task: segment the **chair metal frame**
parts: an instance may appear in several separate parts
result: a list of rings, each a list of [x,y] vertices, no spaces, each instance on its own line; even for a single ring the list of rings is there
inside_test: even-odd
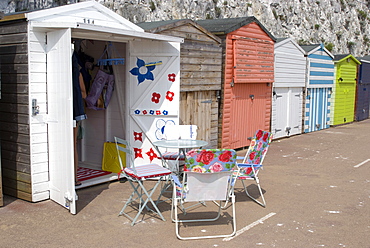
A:
[[[173,179],[173,202],[171,210],[171,217],[176,226],[176,236],[182,240],[202,239],[230,237],[236,234],[236,217],[234,188],[230,185],[233,180],[231,180],[236,166],[236,152],[231,149],[195,149],[188,152],[185,162],[185,168],[182,183],[176,175],[172,175]],[[212,235],[185,237],[180,234],[179,227],[180,223],[197,222],[206,222],[215,221],[220,218],[222,209],[221,202],[229,199],[230,197],[232,205],[232,232],[228,234]],[[184,215],[189,212],[188,210],[200,204],[207,207],[206,202],[214,202],[218,208],[216,216],[213,218],[195,219],[180,219],[178,210],[180,209]],[[197,154],[201,154],[203,152],[213,152],[215,155],[214,159],[207,165],[204,164],[201,159],[193,159]],[[228,153],[227,160],[220,160],[220,154],[224,154],[226,152]],[[219,167],[221,163],[222,170],[215,170],[211,167],[217,164]],[[214,184],[221,183],[221,195],[216,195],[220,193],[220,191]],[[190,184],[196,181],[204,182],[200,187],[198,185]],[[185,207],[185,204],[193,204]],[[200,166],[204,169],[199,170]],[[205,193],[203,192],[203,185]]]
[[[131,226],[135,225],[138,218],[141,214],[144,209],[151,211],[157,214],[164,222],[165,219],[155,203],[152,198],[153,194],[161,182],[163,177],[167,176],[168,177],[172,172],[166,168],[157,164],[149,164],[139,165],[135,166],[132,148],[131,147],[128,141],[115,137],[115,140],[118,157],[119,162],[123,176],[127,178],[133,190],[129,198],[121,210],[118,216],[124,215],[131,220]],[[144,185],[144,181],[150,178],[156,180],[155,185],[150,189],[146,189]],[[126,156],[130,156],[130,162],[127,167],[124,167],[122,162],[121,153],[126,153]],[[132,218],[128,213],[124,212],[129,205],[133,208],[138,211],[136,215]],[[151,203],[154,209],[154,210],[148,207],[148,203]],[[138,207],[133,205],[134,202],[138,202]]]
[[[237,157],[238,160],[243,159],[241,163],[236,163],[240,171],[236,179],[241,181],[245,192],[248,197],[260,205],[266,208],[266,202],[260,185],[260,181],[258,175],[260,170],[263,169],[263,161],[265,157],[272,140],[272,134],[273,133],[261,130],[257,130],[255,135],[251,141],[250,145],[245,156],[243,157]],[[261,197],[261,201],[258,200],[249,193],[246,185],[244,180],[254,180],[258,188]]]

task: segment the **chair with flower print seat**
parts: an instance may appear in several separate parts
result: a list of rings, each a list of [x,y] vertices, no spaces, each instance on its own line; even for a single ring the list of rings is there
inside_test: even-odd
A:
[[[235,199],[231,182],[234,180],[230,180],[236,167],[236,152],[231,149],[195,149],[187,152],[185,162],[184,173],[182,183],[176,175],[172,175],[173,179],[173,202],[171,211],[171,215],[176,226],[176,234],[179,239],[198,239],[228,237],[233,236],[236,232]],[[220,220],[228,220],[229,215],[220,215],[223,209],[220,205],[221,201],[226,201],[231,196],[232,210],[231,218],[232,226],[232,231],[228,234],[220,234],[200,236],[185,237],[181,235],[179,231],[181,223],[196,222],[206,222]],[[197,219],[189,218],[194,215],[212,215],[214,218],[205,218]],[[200,202],[206,207],[207,212],[201,211],[194,211],[200,209],[193,206],[199,206]],[[217,204],[208,206],[204,203],[209,201]],[[183,214],[178,213],[178,209],[182,210]],[[188,204],[193,204],[189,208]],[[211,206],[216,206],[212,210]],[[226,218],[219,218],[222,216]]]
[[[151,211],[158,214],[161,219],[165,221],[165,219],[159,210],[152,198],[154,192],[161,182],[162,178],[171,174],[171,171],[166,168],[157,164],[151,164],[135,165],[133,157],[134,153],[128,141],[115,137],[115,141],[118,157],[119,162],[124,177],[126,177],[132,187],[133,191],[129,198],[120,212],[119,215],[124,215],[132,221],[130,226],[133,226],[144,209]],[[132,218],[125,210],[129,205],[136,210],[137,210],[137,214]],[[147,189],[144,184],[145,179],[153,179],[155,183],[150,189]],[[124,152],[130,159],[130,163],[124,168],[122,158],[121,158]],[[155,210],[150,209],[147,204],[150,202]],[[138,202],[138,206],[134,204]]]
[[[258,176],[260,169],[262,169],[263,164],[262,164],[267,152],[272,139],[272,133],[266,131],[258,130],[252,140],[246,154],[243,159],[241,163],[237,163],[239,170],[238,177],[236,178],[242,182],[244,190],[248,197],[265,208],[266,204],[262,191],[260,184],[260,181]],[[259,201],[255,198],[250,195],[245,184],[244,180],[254,180],[258,187],[259,192],[261,196],[262,202]],[[240,157],[236,158],[239,159]]]

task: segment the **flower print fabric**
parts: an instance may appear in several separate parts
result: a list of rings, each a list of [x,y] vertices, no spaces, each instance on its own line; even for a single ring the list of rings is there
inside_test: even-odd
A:
[[[222,164],[221,164],[217,162],[213,164],[209,167],[209,168],[211,172],[218,172],[223,171],[223,167]]]
[[[219,160],[223,162],[227,162],[230,161],[231,157],[232,159],[232,155],[231,151],[227,150],[229,151],[224,151],[221,155],[220,153]]]
[[[185,166],[184,170],[187,171],[202,173],[212,173],[232,170],[236,165],[236,152],[231,149],[195,149],[191,150],[187,153]]]
[[[258,173],[257,172],[262,166],[261,162],[263,161],[263,157],[264,157],[266,153],[272,138],[272,134],[269,132],[258,130],[255,135],[254,139],[252,139],[252,140],[246,155],[247,159],[245,163],[246,164],[237,164],[240,168],[240,172],[239,177],[240,179],[254,177],[254,173]],[[253,165],[254,171],[252,168]]]
[[[207,165],[214,159],[214,155],[213,152],[209,151],[203,151],[197,156],[196,160],[197,162],[201,162]]]

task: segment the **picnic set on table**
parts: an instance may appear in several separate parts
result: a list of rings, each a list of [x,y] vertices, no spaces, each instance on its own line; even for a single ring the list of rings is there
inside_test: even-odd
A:
[[[150,164],[135,165],[134,158],[135,151],[132,150],[128,141],[115,137],[115,142],[122,173],[121,177],[125,177],[131,186],[132,192],[119,214],[129,218],[132,226],[138,223],[139,217],[144,215],[143,210],[151,211],[156,214],[165,222],[165,219],[158,206],[160,202],[171,200],[171,219],[175,224],[176,236],[181,240],[230,237],[236,234],[236,199],[234,191],[237,181],[242,181],[242,189],[249,198],[265,208],[266,204],[261,188],[258,176],[263,161],[272,139],[272,132],[257,130],[244,157],[239,157],[234,149],[206,149],[208,142],[196,139],[196,125],[172,125],[164,128],[164,139],[152,142],[153,146],[160,155],[162,164],[148,163]],[[180,231],[183,224],[192,222],[200,225],[220,219],[221,216],[228,218],[231,224],[231,230],[225,234],[214,233],[214,235],[192,236],[181,234],[188,231]],[[254,180],[258,188],[261,200],[260,202],[247,191],[245,180]],[[230,207],[232,208],[232,215],[225,215],[221,214]],[[131,158],[124,167],[123,154]],[[207,214],[203,216],[199,209],[208,208]],[[172,191],[171,197],[165,197],[164,192]],[[154,200],[154,193],[159,188],[159,196]],[[207,205],[207,201],[215,204]],[[212,210],[211,205],[216,206]],[[215,216],[208,217],[211,214]]]

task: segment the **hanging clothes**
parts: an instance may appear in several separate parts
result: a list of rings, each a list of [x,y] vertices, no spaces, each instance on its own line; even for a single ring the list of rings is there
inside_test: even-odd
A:
[[[78,61],[77,53],[73,51],[72,60],[72,72],[73,92],[73,119],[77,121],[81,121],[82,120],[87,119],[84,108],[84,103],[81,92],[80,81],[80,71]]]
[[[115,80],[114,79],[114,75],[110,74],[107,73],[102,70],[99,70],[96,75],[94,79],[93,83],[90,88],[90,91],[88,95],[85,100],[88,108],[96,110],[101,110],[107,108],[113,93]],[[99,106],[99,98],[103,95],[104,104],[103,106]]]
[[[111,59],[111,53],[108,48],[112,46],[110,42],[105,48],[99,60],[100,68],[96,74],[92,84],[89,91],[88,95],[85,100],[86,102],[86,106],[91,109],[98,110],[106,109],[108,106],[112,96],[114,88],[115,78],[114,78],[112,65],[115,64],[115,59]],[[102,58],[106,56],[107,59]]]

